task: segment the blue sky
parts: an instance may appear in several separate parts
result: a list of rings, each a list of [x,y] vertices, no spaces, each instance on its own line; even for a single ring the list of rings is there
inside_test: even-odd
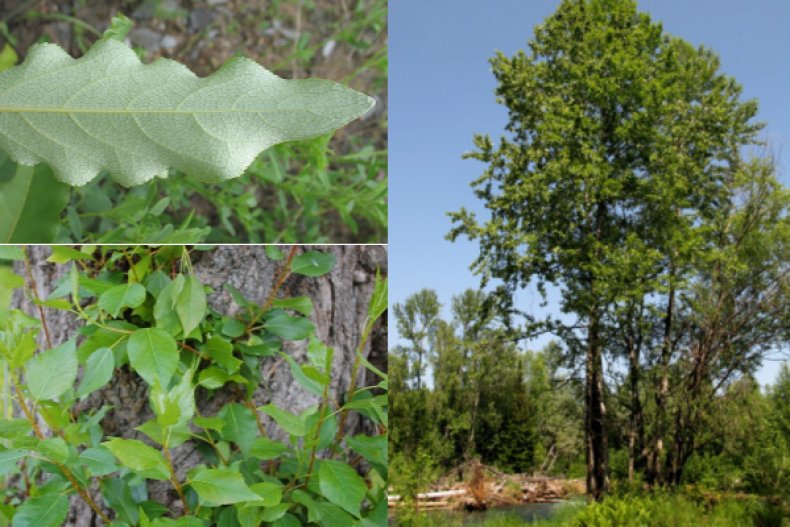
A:
[[[477,254],[476,245],[463,240],[453,244],[443,239],[451,225],[445,213],[464,206],[472,210],[483,210],[468,184],[481,173],[483,165],[473,160],[461,160],[462,153],[471,150],[473,133],[500,134],[506,121],[505,109],[494,102],[495,83],[487,61],[498,49],[509,55],[525,47],[535,27],[556,9],[560,0],[394,0],[390,6],[390,126],[389,130],[390,168],[390,303],[402,302],[408,295],[424,287],[435,289],[446,306],[452,295],[479,284],[467,268]],[[785,31],[790,20],[790,3],[786,0],[694,0],[641,0],[638,7],[663,23],[665,30],[694,44],[703,44],[720,54],[723,71],[735,77],[743,85],[745,98],[757,98],[760,104],[759,119],[767,123],[765,134],[778,152],[783,181],[788,184],[787,165],[790,161],[790,104],[786,103],[790,76],[790,39]],[[779,362],[768,362],[757,377],[763,383],[774,381]],[[518,296],[519,306],[539,312],[539,299],[525,292]],[[398,342],[392,319],[391,343]]]

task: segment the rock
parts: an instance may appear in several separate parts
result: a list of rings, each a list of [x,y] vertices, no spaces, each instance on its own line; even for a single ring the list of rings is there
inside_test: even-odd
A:
[[[163,38],[162,34],[148,28],[143,27],[141,28],[135,28],[130,31],[128,36],[132,43],[142,46],[152,53],[160,50]]]
[[[170,35],[165,35],[161,41],[161,46],[163,49],[170,50],[176,47],[180,43],[181,39],[178,37]]]
[[[196,8],[190,12],[189,21],[190,29],[195,32],[199,31],[206,27],[214,21],[216,17],[216,13],[211,10],[203,8]]]

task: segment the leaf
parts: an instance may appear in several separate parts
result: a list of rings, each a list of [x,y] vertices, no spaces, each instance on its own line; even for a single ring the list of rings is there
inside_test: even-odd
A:
[[[363,479],[355,470],[345,463],[331,460],[323,460],[319,469],[319,487],[322,495],[332,502],[355,516],[359,518],[361,504],[367,488]]]
[[[70,192],[68,186],[56,180],[49,168],[44,165],[33,167],[16,164],[0,150],[0,243],[49,243],[54,241],[59,224],[60,215],[68,202]]]
[[[10,449],[6,450],[0,451],[0,476],[4,476],[17,468],[20,460],[26,457],[29,453],[25,450],[17,449]]]
[[[368,317],[371,322],[379,318],[387,308],[388,304],[388,279],[386,278],[382,279],[378,270],[377,270],[374,290],[368,309]]]
[[[163,386],[167,386],[176,370],[179,359],[176,341],[166,332],[159,328],[146,328],[135,331],[131,336],[127,345],[129,360],[132,366],[147,383],[152,385],[157,381]]]
[[[188,482],[202,499],[218,505],[223,505],[247,501],[256,501],[261,499],[259,495],[254,492],[248,487],[240,473],[229,468],[217,468],[199,470]]]
[[[177,300],[184,286],[185,280],[183,274],[178,274],[175,278],[164,286],[156,297],[153,311],[157,326],[174,336],[179,334],[182,330],[181,323],[175,308]]]
[[[224,368],[230,373],[234,373],[238,371],[243,361],[233,356],[233,345],[228,341],[218,336],[212,336],[205,344],[204,348],[213,360]]]
[[[305,296],[297,297],[281,299],[274,299],[272,306],[285,309],[291,309],[300,313],[305,316],[310,316],[312,313],[313,307],[311,299]]]
[[[306,435],[308,431],[305,421],[300,417],[282,409],[270,403],[264,406],[257,408],[261,411],[273,418],[281,428],[290,434],[297,437],[302,437]]]
[[[335,255],[331,253],[325,253],[317,251],[308,251],[293,258],[291,268],[293,273],[299,274],[311,277],[316,277],[321,276],[327,273],[334,267],[336,260]]]
[[[66,263],[72,260],[90,260],[91,256],[76,249],[68,246],[59,245],[51,246],[51,254],[47,259],[48,262],[60,264]],[[109,289],[111,286],[103,281],[96,281],[95,279],[94,283],[97,282]]]
[[[373,106],[373,99],[336,83],[319,79],[283,80],[249,59],[240,58],[229,61],[211,77],[199,78],[178,62],[161,59],[144,66],[130,47],[111,39],[97,42],[82,58],[72,59],[61,47],[43,43],[30,48],[25,63],[0,73],[0,148],[21,164],[32,165],[43,162],[50,165],[59,179],[72,185],[84,185],[104,169],[115,179],[125,186],[140,185],[172,167],[205,181],[219,181],[239,176],[260,152],[276,144],[325,134],[366,113]]]
[[[260,497],[260,505],[267,507],[272,507],[277,505],[281,502],[283,485],[269,482],[262,482],[251,485],[250,489]]]
[[[244,455],[248,455],[249,450],[258,434],[257,424],[255,418],[250,409],[238,403],[228,403],[218,412],[218,416],[224,420],[225,424],[222,429],[221,435],[222,439],[236,443],[239,447]]]
[[[274,459],[279,457],[288,450],[288,447],[282,443],[265,437],[258,437],[254,442],[250,450],[249,455],[257,458],[261,460],[267,460]]]
[[[308,391],[317,395],[322,396],[323,394],[323,383],[306,375],[301,366],[288,354],[280,352],[280,354],[289,364],[293,378],[297,381],[298,384]],[[326,378],[326,382],[328,383],[330,379]]]
[[[199,324],[205,316],[207,307],[205,294],[201,283],[193,276],[186,277],[184,286],[176,299],[175,308],[183,329],[183,333],[184,337],[190,334]]]
[[[112,287],[100,295],[98,302],[99,307],[114,317],[117,317],[123,308],[133,308],[142,304],[145,299],[146,292],[144,287],[138,283],[131,284],[127,283]]]
[[[115,438],[101,444],[111,451],[122,464],[139,475],[149,479],[166,480],[170,477],[166,462],[163,456],[160,452],[138,440]]]
[[[120,468],[116,463],[116,459],[109,450],[101,446],[85,449],[78,457],[78,461],[85,465],[93,477],[106,475],[116,471]]]
[[[22,247],[16,246],[10,246],[4,245],[0,247],[0,260],[23,260],[25,255]]]
[[[55,527],[61,525],[68,514],[69,504],[68,498],[62,494],[48,494],[27,499],[17,509],[12,522],[12,527]]]
[[[114,369],[114,360],[113,351],[109,348],[104,347],[97,350],[88,358],[85,366],[85,370],[77,391],[77,396],[81,397],[91,393],[105,385],[111,380]]]
[[[388,449],[387,436],[383,434],[382,435],[372,436],[359,435],[351,437],[347,437],[346,441],[349,447],[371,463],[378,464],[386,467],[388,463]]]
[[[292,316],[282,311],[278,311],[263,324],[263,327],[272,333],[286,340],[301,340],[307,338],[314,330],[314,326],[311,321],[301,317]]]
[[[33,400],[38,401],[55,399],[72,387],[77,376],[78,364],[76,353],[75,341],[72,339],[57,347],[38,354],[28,361],[26,367],[26,380],[29,391]]]
[[[121,519],[132,525],[136,525],[139,518],[139,506],[134,500],[132,496],[128,481],[118,478],[103,478],[100,482],[100,487],[102,495],[107,504],[119,515]]]

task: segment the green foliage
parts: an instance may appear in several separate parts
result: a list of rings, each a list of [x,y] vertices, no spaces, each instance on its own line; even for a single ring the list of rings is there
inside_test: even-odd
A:
[[[146,67],[129,47],[113,38],[97,42],[83,57],[74,60],[56,45],[44,44],[32,47],[24,64],[0,73],[0,147],[16,161],[27,166],[46,162],[62,182],[82,186],[104,170],[125,186],[140,185],[173,167],[208,182],[238,177],[259,152],[280,142],[298,140],[325,134],[366,113],[374,103],[371,98],[337,84],[317,79],[285,81],[245,58],[229,62],[211,77],[198,78],[180,64],[164,59]],[[67,149],[73,153],[64,157],[63,150]]]
[[[17,526],[60,525],[68,512],[69,495],[78,494],[106,524],[150,526],[269,525],[280,527],[311,525],[334,527],[379,525],[386,519],[387,445],[387,376],[369,366],[382,379],[378,386],[351,386],[346,393],[332,393],[333,350],[318,340],[305,313],[313,312],[309,298],[279,298],[277,289],[262,307],[244,298],[237,290],[228,290],[244,309],[236,319],[221,317],[206,307],[206,288],[191,271],[190,250],[180,246],[145,247],[54,247],[50,260],[71,269],[44,301],[22,280],[3,280],[0,289],[23,288],[42,308],[68,310],[82,320],[82,339],[38,352],[35,337],[43,327],[41,321],[14,309],[0,320],[0,362],[24,418],[0,417],[0,474],[7,476],[0,522]],[[124,367],[137,374],[148,384],[148,400],[155,417],[136,429],[146,435],[144,440],[105,436],[99,423],[109,408],[75,412],[76,403],[110,383],[114,369]],[[279,355],[285,357],[297,382],[320,397],[317,404],[296,415],[271,403],[256,409],[251,399],[260,381],[260,360]],[[317,252],[295,256],[295,246],[272,282],[281,285],[292,272],[318,277],[331,271],[335,260]],[[368,363],[359,356],[386,301],[386,280],[378,277],[352,373],[354,380]],[[147,498],[147,480],[167,482],[183,502],[178,513]],[[232,385],[237,397],[223,405],[215,415],[202,415],[197,412],[196,388],[206,397]],[[195,467],[173,467],[170,450],[189,441],[203,457]],[[351,411],[370,422],[379,434],[345,437],[345,419]],[[301,364],[280,351],[283,340],[309,339],[307,361]],[[26,260],[25,250],[2,250],[0,257]],[[87,490],[98,487],[109,517]],[[286,432],[285,442],[272,439],[277,427]],[[228,336],[227,326],[232,319],[239,325]],[[359,467],[361,457],[370,464]]]
[[[38,125],[64,127],[75,132],[63,137],[68,144],[78,143],[77,156],[46,155],[57,175],[68,172],[81,181],[94,178],[88,185],[70,188],[57,180],[43,163],[34,170],[9,159],[0,179],[0,193],[7,204],[0,209],[0,240],[19,243],[132,243],[142,240],[153,243],[382,241],[387,226],[387,153],[372,146],[379,138],[344,135],[336,140],[345,155],[335,155],[329,142],[336,126],[320,128],[319,121],[340,123],[366,111],[373,99],[335,83],[316,79],[282,80],[246,59],[233,58],[212,77],[198,78],[180,64],[161,59],[145,67],[121,42],[132,25],[128,18],[117,14],[102,39],[91,48],[84,38],[85,30],[95,32],[93,27],[73,16],[51,15],[71,25],[77,46],[85,55],[73,61],[52,44],[31,48],[30,55],[58,55],[63,64],[72,63],[65,76],[79,75],[78,70],[99,71],[89,64],[101,50],[115,49],[121,56],[102,84],[57,81],[59,66],[45,73],[56,81],[39,80],[39,98],[48,100],[61,93],[61,99],[97,97],[86,102],[87,107],[102,101],[114,109],[119,96],[138,84],[122,81],[135,70],[155,79],[169,69],[177,73],[153,85],[148,95],[161,102],[177,77],[194,86],[212,84],[240,69],[252,70],[275,100],[262,112],[243,112],[240,106],[251,100],[250,75],[242,79],[244,95],[228,113],[217,112],[217,106],[152,125],[161,131],[164,122],[193,131],[187,134],[140,135],[141,130],[161,117],[161,107],[150,109],[120,128],[139,135],[139,141],[118,136],[117,128],[106,134],[105,124],[126,119],[123,115],[86,113],[86,108],[76,108],[75,121],[70,113],[47,114],[42,107],[29,114],[2,113],[7,122],[26,115]],[[355,73],[373,72],[372,78],[386,80],[386,52],[374,54],[368,40],[386,29],[386,2],[374,0],[361,9],[345,13],[341,25],[331,37],[357,50],[360,62]],[[34,143],[15,144],[13,154],[22,149],[28,164],[59,147],[36,136]],[[303,109],[317,96],[333,107],[313,113],[281,111],[283,103],[292,110],[294,101]],[[234,135],[226,124],[250,126],[263,114],[266,122]],[[295,93],[283,97],[269,89],[273,85],[296,87]],[[294,49],[294,58],[307,67],[314,54],[300,55],[301,45]],[[29,67],[29,62],[3,73],[7,80]],[[301,125],[282,123],[282,117],[302,115]],[[341,103],[346,94],[360,104],[356,110]],[[206,136],[202,128],[220,127],[218,138]],[[2,55],[11,67],[17,59],[12,49]],[[103,98],[99,92],[114,82],[120,85]],[[114,182],[119,177],[126,185],[149,181],[127,190]],[[101,142],[85,134],[102,128]],[[376,120],[376,132],[385,128],[385,116]],[[195,148],[195,134],[205,139],[203,148]],[[15,133],[30,128],[24,123],[12,126]],[[30,103],[31,90],[24,90],[24,106]],[[225,92],[216,95],[223,102],[233,99]],[[358,85],[353,74],[341,79]],[[27,16],[51,17],[31,10]],[[275,7],[268,17],[281,18]],[[272,65],[277,71],[286,69],[282,63]],[[263,140],[258,146],[252,144],[251,137]],[[171,146],[185,151],[182,155],[170,150]],[[316,92],[328,87],[326,98]],[[97,148],[107,155],[92,155]],[[258,155],[264,147],[280,143]]]
[[[536,30],[528,48],[509,57],[499,52],[490,62],[497,84],[496,99],[509,113],[502,140],[483,135],[474,136],[475,150],[466,156],[484,163],[483,174],[471,184],[487,213],[480,219],[465,209],[450,214],[455,224],[447,238],[464,236],[479,243],[479,254],[471,266],[484,286],[496,284],[494,304],[526,338],[544,330],[560,337],[565,366],[584,372],[589,491],[599,500],[607,486],[608,440],[630,450],[622,468],[644,472],[647,483],[678,485],[691,454],[711,440],[708,426],[723,390],[741,375],[751,375],[769,349],[787,345],[790,236],[790,194],[778,181],[774,164],[758,156],[748,159],[749,147],[758,144],[757,102],[743,100],[740,84],[723,73],[716,53],[668,34],[631,0],[565,0]],[[558,296],[558,318],[543,315],[538,319],[520,311],[513,298],[519,290],[535,290],[547,301],[550,287]],[[629,371],[610,380],[603,364],[623,365]],[[616,391],[619,405],[612,405],[609,396]]]
[[[390,436],[390,449],[395,454],[411,456],[421,452],[443,469],[451,469],[466,460],[477,458],[504,471],[527,472],[538,470],[566,475],[572,463],[578,461],[582,450],[580,396],[578,385],[561,372],[557,361],[558,347],[553,343],[540,353],[520,352],[513,344],[513,333],[488,309],[486,295],[478,291],[468,290],[451,298],[452,319],[446,321],[439,317],[440,304],[434,290],[422,290],[395,306],[395,319],[401,334],[408,338],[408,343],[390,350],[389,361],[391,380],[391,411],[397,425]],[[426,371],[430,364],[430,376],[424,379],[418,372]],[[553,383],[563,383],[555,389]]]

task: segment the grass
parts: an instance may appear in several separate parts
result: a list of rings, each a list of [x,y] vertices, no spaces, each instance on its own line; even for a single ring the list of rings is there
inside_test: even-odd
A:
[[[790,511],[770,505],[755,497],[744,499],[724,498],[712,503],[684,494],[653,493],[648,495],[631,495],[607,498],[603,502],[587,506],[574,501],[559,506],[550,518],[529,522],[530,527],[682,527],[694,525],[703,525],[711,527],[741,527],[746,526],[769,527],[780,527],[790,522]],[[430,525],[438,527],[459,527],[470,524],[457,517],[442,519],[436,516],[423,517],[399,523],[411,527],[421,527]],[[527,524],[523,518],[513,515],[504,517],[494,517],[472,525],[478,527],[521,527]]]

